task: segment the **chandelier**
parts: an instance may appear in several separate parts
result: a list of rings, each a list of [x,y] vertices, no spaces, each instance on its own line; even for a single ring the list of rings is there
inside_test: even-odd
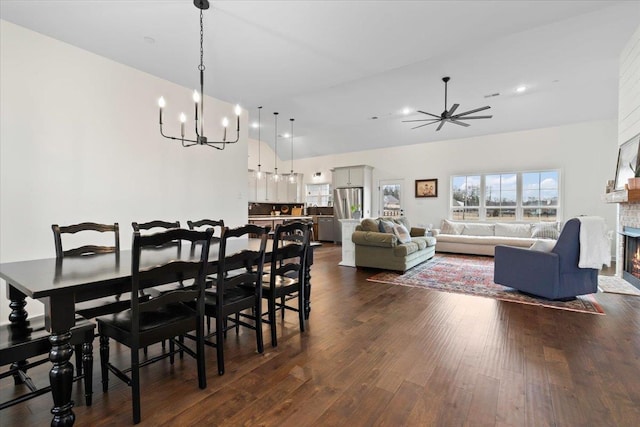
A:
[[[205,67],[203,61],[203,10],[209,9],[209,0],[194,0],[194,4],[200,11],[200,63],[198,67],[200,78],[200,92],[194,89],[193,100],[195,104],[195,139],[191,139],[185,138],[185,125],[187,117],[184,113],[180,113],[180,137],[169,136],[164,134],[163,129],[163,109],[167,105],[163,97],[158,100],[160,132],[164,138],[181,141],[183,147],[190,147],[196,145],[202,145],[222,150],[229,144],[238,142],[239,138],[241,109],[239,105],[235,105],[236,123],[236,135],[234,140],[227,140],[227,128],[229,125],[229,120],[225,117],[222,121],[224,131],[223,136],[221,141],[213,141],[208,139],[204,134],[204,73]]]
[[[294,118],[290,118],[291,128],[291,132],[290,136],[291,140],[291,168],[289,178],[289,182],[293,184],[295,184],[297,180],[297,177],[293,170],[293,126]]]

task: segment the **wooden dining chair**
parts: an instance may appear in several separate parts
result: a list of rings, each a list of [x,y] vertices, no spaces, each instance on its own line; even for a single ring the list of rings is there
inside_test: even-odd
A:
[[[204,289],[210,243],[213,230],[209,229],[203,232],[180,229],[171,229],[166,231],[141,237],[140,232],[134,232],[132,248],[132,296],[130,309],[116,314],[97,318],[100,341],[100,354],[103,391],[108,391],[109,370],[132,387],[132,398],[133,420],[137,425],[141,419],[140,384],[139,368],[171,356],[178,351],[183,351],[196,359],[197,363],[198,384],[201,389],[206,388],[206,378],[204,352],[203,316],[204,310]],[[175,259],[154,261],[159,255],[157,248],[174,241],[189,242],[200,249],[200,253],[187,260]],[[185,289],[177,289],[145,301],[138,298],[139,291],[145,287],[182,280],[193,276],[196,271],[195,286]],[[129,369],[119,369],[109,362],[109,342],[110,338],[130,348],[131,365]],[[181,349],[163,353],[140,363],[139,356],[139,349],[167,339]],[[175,338],[195,330],[195,351]],[[142,257],[150,256],[151,261],[141,261]],[[154,266],[149,269],[147,264]]]
[[[274,232],[269,273],[264,275],[262,295],[267,301],[268,310],[265,314],[266,319],[264,321],[270,325],[272,346],[277,347],[276,311],[280,310],[283,320],[286,309],[298,312],[300,329],[303,333],[305,329],[304,308],[304,298],[305,270],[310,243],[310,228],[313,226],[306,222],[299,221],[277,226]],[[288,300],[297,299],[297,306],[286,305]]]
[[[217,362],[219,375],[224,375],[224,337],[227,330],[235,327],[242,326],[255,331],[257,349],[258,353],[263,353],[262,320],[261,312],[262,298],[261,280],[263,269],[267,238],[267,229],[253,224],[231,229],[227,227],[223,228],[218,250],[218,270],[211,288],[205,291],[205,300],[204,309],[205,315],[215,318],[216,328],[214,332],[207,335],[205,343],[217,349]],[[239,251],[233,251],[233,245],[246,240],[249,235],[254,235],[259,241],[259,247],[252,249],[248,249],[241,243],[242,247]]]
[[[199,229],[203,227],[209,227],[214,228],[213,242],[219,241],[222,231],[225,226],[223,219],[217,220],[203,219],[198,221],[194,221],[188,220],[187,224],[190,230]]]
[[[29,391],[16,397],[0,403],[0,410],[7,408],[51,391],[51,385],[39,389],[28,374],[28,370],[39,365],[49,362],[49,352],[51,348],[50,336],[45,327],[45,316],[37,316],[20,323],[12,323],[0,325],[0,366],[10,365],[7,371],[0,374],[0,379],[12,376],[16,386],[24,384]],[[80,351],[80,362],[84,369],[77,369],[74,381],[83,379],[84,385],[85,402],[87,406],[91,406],[92,402],[93,349],[92,344],[94,337],[95,324],[78,316],[74,327],[70,330],[71,334],[70,344]],[[31,361],[27,359],[38,358]]]

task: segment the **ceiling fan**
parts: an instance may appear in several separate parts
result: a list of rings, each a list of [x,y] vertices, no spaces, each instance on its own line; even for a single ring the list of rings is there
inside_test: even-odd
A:
[[[445,109],[440,116],[419,110],[416,111],[434,118],[411,120],[405,120],[402,122],[428,122],[412,128],[410,129],[416,129],[428,125],[440,122],[436,130],[437,132],[441,129],[445,122],[449,122],[461,126],[467,127],[470,125],[461,121],[463,120],[476,119],[485,119],[492,118],[492,115],[476,116],[468,116],[468,115],[491,108],[490,106],[486,106],[464,112],[463,113],[455,114],[454,113],[459,106],[459,104],[453,104],[450,110],[447,110],[447,84],[451,77],[443,77],[442,79],[445,84]]]

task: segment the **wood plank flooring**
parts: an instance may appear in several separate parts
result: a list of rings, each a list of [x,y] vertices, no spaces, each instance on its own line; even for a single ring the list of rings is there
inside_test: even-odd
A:
[[[254,336],[248,331],[230,332],[226,344],[226,375],[219,377],[215,367],[215,349],[208,348],[208,389],[198,390],[195,363],[189,356],[171,366],[167,360],[142,369],[142,425],[312,426],[640,426],[640,297],[598,293],[596,298],[607,314],[603,316],[578,313],[429,290],[367,282],[366,278],[376,271],[339,267],[340,247],[326,245],[317,251],[312,272],[312,310],[307,332],[299,333],[296,316],[291,312],[279,327],[279,347],[271,348],[265,324],[265,353],[256,354]],[[80,385],[73,391],[78,426],[131,425],[130,389],[120,381],[112,377],[108,393],[101,393],[97,341],[95,347],[93,407],[85,407]],[[0,412],[1,426],[49,425],[51,398],[49,394]],[[0,400],[12,396],[16,389],[9,378],[0,383]],[[129,350],[112,344],[112,358],[127,363]],[[39,384],[47,384],[47,365],[33,370],[31,375]],[[160,352],[160,346],[153,346],[149,353]]]

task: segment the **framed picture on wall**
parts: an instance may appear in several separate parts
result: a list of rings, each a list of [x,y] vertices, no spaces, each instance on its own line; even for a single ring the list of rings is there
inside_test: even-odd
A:
[[[615,190],[620,190],[624,189],[628,179],[635,176],[632,166],[638,165],[638,158],[640,146],[640,134],[638,134],[620,146],[616,170],[615,185]]]
[[[433,197],[437,197],[438,189],[438,179],[425,179],[421,180],[415,180],[415,198]]]

